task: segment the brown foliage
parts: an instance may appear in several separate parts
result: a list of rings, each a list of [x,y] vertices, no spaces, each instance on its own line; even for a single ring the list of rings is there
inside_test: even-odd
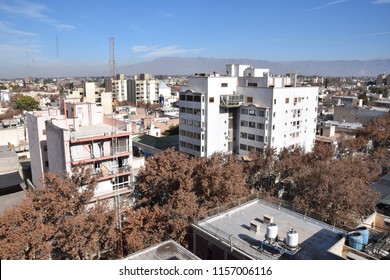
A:
[[[247,194],[247,190],[241,162],[235,156],[222,154],[215,154],[206,159],[192,158],[171,148],[149,160],[144,169],[140,171],[136,188],[136,195],[139,203],[135,210],[128,211],[123,231],[126,241],[126,249],[129,253],[135,250],[146,247],[161,240],[172,239],[184,245],[188,243],[190,224],[201,217],[206,210],[235,200]]]
[[[87,185],[80,191],[80,185],[75,183],[86,179],[64,177],[52,174],[47,174],[44,181],[44,187],[28,194],[26,199],[18,206],[4,213],[0,218],[0,246],[2,250],[0,254],[1,259],[90,259],[95,258],[99,251],[110,249],[115,243],[114,216],[102,204],[86,209],[85,203],[93,194],[94,183]],[[79,176],[88,179],[87,173],[79,173]]]
[[[290,194],[294,197],[293,202],[305,209],[316,214],[322,219],[332,223],[347,221],[358,218],[362,216],[373,212],[378,198],[378,194],[372,191],[369,186],[372,182],[372,177],[368,166],[360,157],[350,157],[337,160],[321,161],[311,168],[308,173],[297,177],[295,183],[294,187],[290,189]]]

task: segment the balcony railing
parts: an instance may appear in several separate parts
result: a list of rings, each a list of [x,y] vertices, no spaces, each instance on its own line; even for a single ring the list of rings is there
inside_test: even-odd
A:
[[[235,94],[236,95],[221,95],[220,98],[220,106],[223,107],[230,108],[239,107],[243,102],[243,95],[239,95]]]

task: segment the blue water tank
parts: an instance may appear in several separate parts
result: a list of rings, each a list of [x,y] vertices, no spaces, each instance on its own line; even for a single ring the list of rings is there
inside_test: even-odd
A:
[[[160,104],[164,105],[164,96],[162,95],[161,94],[159,98]]]
[[[362,235],[363,239],[363,245],[367,245],[369,240],[369,231],[367,227],[363,226],[361,227],[359,227],[354,230],[354,231],[358,232]]]
[[[363,247],[363,237],[360,232],[354,231],[350,233],[348,237],[348,242],[349,246],[355,249],[361,251]]]

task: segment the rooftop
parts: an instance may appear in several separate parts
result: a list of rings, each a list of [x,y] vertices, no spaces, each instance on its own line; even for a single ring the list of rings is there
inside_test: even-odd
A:
[[[126,131],[117,128],[110,125],[104,124],[99,124],[95,125],[83,126],[78,127],[76,131],[72,131],[72,136],[76,138],[82,138],[98,136],[110,135],[113,133],[125,133]]]
[[[158,244],[141,251],[137,252],[126,257],[123,259],[130,260],[199,260],[199,258],[183,247],[174,241],[170,240]]]
[[[380,193],[381,194],[381,198],[385,198],[386,196],[390,195],[390,173],[388,173],[379,180],[371,185],[371,189]]]
[[[169,147],[173,146],[178,145],[179,141],[179,135],[173,135],[161,137],[157,137],[150,135],[145,135],[147,134],[143,135],[140,135],[133,138],[133,142],[137,142],[158,149],[163,150]]]
[[[312,259],[316,260],[337,259],[341,258],[327,251],[344,236],[345,232],[329,225],[273,204],[257,199],[248,203],[202,221],[196,225],[210,234],[218,238],[234,244],[240,250],[256,259]],[[298,234],[298,250],[293,251],[287,250],[283,243],[285,243],[287,234],[293,228]],[[265,216],[272,218],[277,227],[278,238],[273,243],[266,239],[267,223]],[[251,222],[257,223],[259,226],[257,233],[251,229]]]

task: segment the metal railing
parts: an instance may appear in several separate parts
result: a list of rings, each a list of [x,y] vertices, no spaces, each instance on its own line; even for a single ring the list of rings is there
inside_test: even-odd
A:
[[[269,260],[274,260],[277,258],[276,257],[265,251],[260,251],[258,247],[253,247],[248,243],[242,240],[227,233],[219,228],[207,223],[205,223],[200,227],[205,230],[209,233],[213,235],[223,241],[227,243],[233,248],[237,249],[254,258],[254,259]]]
[[[243,95],[239,95],[235,94],[237,95],[221,95],[220,98],[220,106],[227,107],[237,107],[241,105],[243,101]]]

